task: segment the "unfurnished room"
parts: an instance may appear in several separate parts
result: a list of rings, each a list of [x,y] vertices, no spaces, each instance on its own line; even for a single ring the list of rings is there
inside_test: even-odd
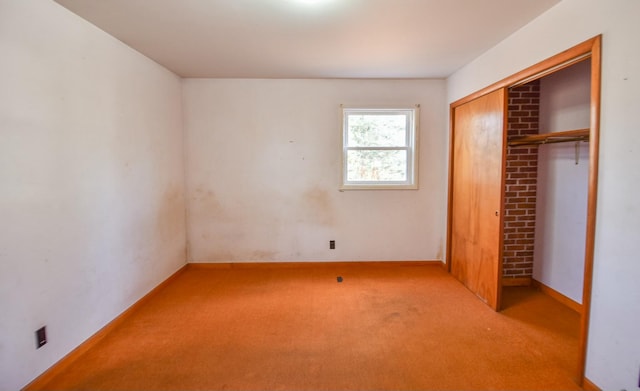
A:
[[[640,390],[640,224],[640,150],[640,45],[640,1],[634,0],[0,0],[0,390]]]

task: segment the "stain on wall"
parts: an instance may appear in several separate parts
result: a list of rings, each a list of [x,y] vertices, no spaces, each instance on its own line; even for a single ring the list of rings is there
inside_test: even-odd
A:
[[[170,184],[166,189],[161,200],[156,217],[156,230],[160,238],[167,240],[173,238],[177,235],[184,235],[185,217],[185,205],[182,186],[177,184]]]
[[[443,260],[444,262],[443,253],[443,247],[444,247],[443,243],[444,241],[442,239],[439,243],[438,248],[435,259],[438,260]]]
[[[221,220],[228,220],[230,216],[228,212],[213,191],[202,187],[197,187],[191,199],[191,207],[194,212],[199,214],[200,216],[212,219]]]
[[[332,226],[335,222],[335,213],[331,197],[327,190],[317,187],[313,187],[302,193],[298,216],[299,217],[298,222],[305,223],[316,224],[326,226]]]
[[[270,261],[277,259],[278,252],[276,251],[267,251],[257,250],[252,252],[250,259],[252,260],[261,261],[263,260]]]
[[[442,236],[445,214],[447,132],[435,129],[446,129],[446,107],[442,105],[446,92],[444,81],[298,80],[217,80],[188,79],[183,82],[186,134],[188,209],[188,232],[193,262],[264,261],[372,260],[416,260],[433,259]],[[413,102],[422,104],[420,147],[423,152],[420,161],[421,191],[368,191],[338,192],[341,170],[341,103],[360,104],[383,105]],[[330,239],[337,240],[336,250],[329,250]]]

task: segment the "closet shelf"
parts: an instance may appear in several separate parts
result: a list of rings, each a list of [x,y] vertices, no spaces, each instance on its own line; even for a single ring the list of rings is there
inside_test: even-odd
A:
[[[507,142],[508,146],[532,145],[543,144],[578,141],[588,141],[589,139],[590,129],[579,129],[575,130],[572,130],[557,132],[510,138]]]

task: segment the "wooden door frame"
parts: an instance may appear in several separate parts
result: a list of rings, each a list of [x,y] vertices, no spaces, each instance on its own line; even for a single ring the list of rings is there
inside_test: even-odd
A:
[[[446,269],[451,272],[451,256],[452,178],[454,158],[453,154],[454,120],[454,109],[459,106],[491,92],[536,80],[572,65],[583,60],[589,59],[591,64],[590,117],[589,150],[589,167],[585,251],[582,308],[580,323],[579,352],[577,370],[577,379],[580,386],[584,385],[592,286],[596,217],[600,121],[601,69],[601,56],[602,36],[598,35],[573,47],[514,74],[450,104],[450,121],[449,176],[446,245]]]

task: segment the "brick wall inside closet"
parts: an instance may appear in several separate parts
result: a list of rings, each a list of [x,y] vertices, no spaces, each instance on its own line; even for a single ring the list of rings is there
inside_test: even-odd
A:
[[[538,156],[538,145],[507,147],[505,189],[504,236],[503,263],[503,276],[507,285],[510,281],[514,285],[526,285],[532,276],[535,228]],[[507,135],[508,139],[513,137],[531,135],[539,133],[540,82],[537,80],[524,85],[509,89],[508,102],[508,120]]]

